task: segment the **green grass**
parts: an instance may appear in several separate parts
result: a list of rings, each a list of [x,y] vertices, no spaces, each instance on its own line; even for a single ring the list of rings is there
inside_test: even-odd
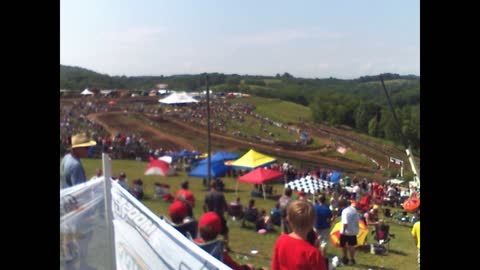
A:
[[[370,162],[373,166],[375,164],[368,158],[363,155],[359,154],[358,152],[354,152],[350,150],[348,150],[343,156],[348,159],[351,160],[356,161],[360,163],[366,164],[370,164]],[[340,152],[339,154],[341,155]]]
[[[362,164],[371,165],[373,166],[374,164],[371,160],[364,156],[356,152],[349,150],[343,155],[335,150],[330,150],[332,151],[327,151],[323,153],[325,156],[330,157],[346,160],[355,161]]]
[[[401,79],[395,79],[391,80],[384,80],[385,85],[388,86],[394,85],[397,84],[407,83],[411,82],[411,80]],[[376,85],[381,86],[381,82],[379,80],[378,81],[374,81],[364,82],[360,84],[369,85]]]
[[[278,84],[282,83],[282,80],[278,79],[264,79],[264,82],[268,85],[266,86],[270,86],[272,84]]]
[[[153,198],[153,185],[156,181],[169,184],[171,188],[170,192],[173,196],[178,190],[183,179],[189,179],[190,187],[195,196],[196,203],[194,214],[197,219],[203,214],[202,203],[206,192],[199,178],[188,178],[184,172],[179,172],[178,176],[165,177],[155,176],[144,176],[143,173],[148,163],[144,162],[118,160],[112,160],[112,174],[117,175],[122,171],[126,172],[129,183],[136,178],[141,178],[144,183],[145,198],[141,201],[156,215],[166,215],[169,204]],[[279,227],[274,228],[278,231],[260,235],[251,228],[240,228],[240,222],[231,220],[227,214],[230,233],[230,245],[233,251],[230,255],[233,259],[242,264],[250,263],[256,266],[265,266],[270,269],[272,252],[274,244],[279,235]],[[346,266],[341,269],[417,269],[416,258],[416,248],[410,235],[410,227],[390,222],[391,230],[397,237],[390,242],[390,253],[384,256],[374,255],[361,251],[357,251],[356,259],[357,263],[356,267]],[[101,159],[81,159],[88,177],[93,176],[95,169],[102,166]],[[225,197],[228,203],[236,198],[235,188],[236,180],[232,178],[223,178],[226,185]],[[238,195],[244,205],[249,202],[252,185],[238,183]],[[275,201],[267,199],[255,198],[256,206],[260,208],[264,208],[268,211],[274,206]],[[341,256],[341,250],[329,245],[327,256]],[[282,185],[278,184],[273,186],[277,193],[283,192]],[[255,255],[250,254],[250,249],[256,249],[260,252]],[[248,260],[243,260],[244,256],[248,256]],[[373,240],[372,235],[367,238]]]
[[[266,86],[255,85],[251,85],[247,84],[250,89],[250,90],[255,91],[259,91],[257,90],[264,91],[273,91],[274,89],[270,87]]]
[[[256,107],[255,112],[274,121],[285,123],[295,123],[303,120],[307,121],[311,121],[312,117],[310,108],[291,102],[284,101],[277,99],[257,97],[246,97],[235,99],[235,102],[244,103],[254,104]]]

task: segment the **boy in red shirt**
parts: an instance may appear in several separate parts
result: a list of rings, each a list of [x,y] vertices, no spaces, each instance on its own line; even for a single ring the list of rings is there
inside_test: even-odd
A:
[[[311,202],[298,200],[290,203],[287,208],[287,220],[290,227],[294,231],[289,234],[282,234],[277,240],[275,244],[272,259],[272,270],[290,270],[288,269],[305,270],[317,269],[320,270],[327,270],[324,257],[320,253],[319,249],[311,245],[307,240],[307,236],[313,227],[315,219],[315,213]]]
[[[193,209],[195,205],[195,199],[193,193],[188,189],[189,185],[189,181],[185,180],[181,182],[181,188],[177,193],[175,197],[175,200],[181,201],[187,205],[188,209],[187,216],[193,217]]]

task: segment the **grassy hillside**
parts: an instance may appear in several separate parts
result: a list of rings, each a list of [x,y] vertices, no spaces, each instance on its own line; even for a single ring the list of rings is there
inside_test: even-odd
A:
[[[130,185],[133,179],[141,178],[144,183],[145,198],[141,201],[156,215],[165,215],[169,209],[169,204],[153,198],[153,186],[156,181],[171,185],[170,193],[174,194],[179,190],[181,180],[189,179],[190,187],[196,198],[196,205],[194,209],[194,217],[199,218],[203,212],[202,207],[202,202],[206,193],[200,178],[188,178],[184,172],[179,172],[177,176],[166,177],[154,176],[144,176],[143,173],[147,165],[147,162],[112,160],[112,174],[117,175],[122,171],[126,172]],[[416,258],[416,249],[410,235],[411,226],[400,225],[393,221],[386,219],[391,226],[391,232],[397,236],[391,241],[389,253],[385,256],[373,255],[364,251],[357,251],[357,263],[356,267],[346,266],[341,269],[406,269],[417,269]],[[240,263],[251,263],[257,266],[266,266],[270,269],[272,251],[275,242],[279,235],[279,228],[275,227],[276,231],[261,236],[251,228],[241,228],[239,221],[234,221],[227,216],[230,233],[230,245],[233,251],[231,254],[232,258]],[[237,195],[235,189],[237,182],[232,178],[223,178],[226,185],[225,195],[227,202],[233,201]],[[249,202],[252,186],[244,183],[238,183],[238,195],[244,205]],[[96,167],[101,167],[101,159],[82,159],[88,177],[93,176]],[[264,208],[268,211],[274,206],[275,200],[255,198],[256,206],[260,208]],[[328,257],[341,256],[341,250],[330,245],[327,252]],[[283,187],[280,183],[273,186],[277,193],[283,192]],[[257,249],[260,253],[253,255],[249,252],[253,249]],[[372,236],[368,235],[368,240],[373,241]]]
[[[246,97],[235,99],[235,102],[244,103],[254,104],[256,107],[255,112],[269,118],[274,121],[285,123],[294,123],[302,121],[312,121],[310,108],[292,102],[284,101],[274,98],[265,98],[253,96],[250,97]]]

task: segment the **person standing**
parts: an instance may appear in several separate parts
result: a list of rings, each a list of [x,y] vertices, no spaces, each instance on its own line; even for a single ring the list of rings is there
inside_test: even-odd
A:
[[[280,212],[281,210],[281,232],[284,233],[290,233],[291,231],[288,225],[288,223],[286,217],[286,212],[287,206],[292,199],[291,197],[292,195],[292,190],[288,187],[284,190],[284,195],[281,196],[278,201]]]
[[[192,217],[193,217],[193,209],[195,205],[195,199],[193,193],[188,189],[189,187],[189,181],[185,180],[181,182],[181,188],[177,193],[175,197],[176,202],[177,200],[183,202],[188,207],[187,216]]]
[[[307,240],[307,236],[312,229],[315,221],[315,212],[311,203],[307,201],[297,200],[288,204],[287,209],[287,219],[292,231],[292,232],[288,234],[284,233],[280,235],[275,244],[272,257],[271,268],[273,270],[288,270],[292,269],[301,270],[308,270],[312,269],[325,270],[327,269],[324,258],[318,249],[310,244]]]
[[[216,184],[213,180],[210,185],[210,191],[206,194],[203,207],[204,212],[215,212],[220,217],[222,225],[220,233],[223,237],[225,241],[227,249],[229,250],[228,243],[228,235],[229,229],[228,229],[226,220],[224,216],[224,212],[229,209],[224,195],[222,192],[216,190]]]
[[[322,194],[318,197],[319,203],[315,204],[314,208],[316,216],[314,227],[316,231],[320,237],[320,250],[323,256],[326,256],[326,250],[328,245],[330,233],[330,229],[332,217],[332,212],[329,208],[329,206],[325,204],[326,199],[324,195]]]
[[[88,154],[89,147],[97,145],[95,141],[89,139],[86,134],[78,134],[73,136],[72,137],[71,142],[70,153],[66,154],[63,158],[61,162],[60,171],[60,189],[62,189],[86,182],[87,178],[82,164],[80,159],[86,157]]]
[[[417,220],[413,226],[411,232],[411,234],[413,238],[418,251],[417,256],[417,261],[420,266],[420,212],[418,212],[418,213],[416,216],[416,220]]]
[[[350,204],[351,205],[342,210],[341,217],[342,226],[340,232],[340,246],[342,247],[343,257],[342,261],[346,266],[349,261],[347,255],[347,243],[348,245],[348,250],[350,254],[350,261],[352,264],[356,264],[355,257],[355,247],[357,244],[357,235],[359,231],[359,215],[356,208],[359,205],[353,199]],[[339,203],[342,207],[348,203],[345,201],[341,201],[343,202]]]
[[[80,225],[78,223],[72,224],[65,224],[61,226],[63,238],[62,245],[66,265],[66,269],[74,269],[74,263],[75,249],[77,249],[79,260],[79,269],[92,269],[87,265],[88,249],[88,245],[91,239],[92,239],[93,229],[90,218],[88,217],[90,210],[83,210],[87,211],[84,218],[85,222]],[[83,166],[80,160],[88,155],[89,147],[96,145],[96,142],[92,140],[85,134],[79,134],[72,136],[71,141],[70,153],[66,154],[63,158],[60,165],[60,189],[63,189],[86,182],[87,180]],[[82,235],[82,237],[78,237],[75,235]]]

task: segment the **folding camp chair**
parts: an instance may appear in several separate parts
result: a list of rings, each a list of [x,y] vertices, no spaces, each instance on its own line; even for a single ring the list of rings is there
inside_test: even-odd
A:
[[[252,208],[254,209],[249,208],[245,208],[244,215],[242,221],[241,227],[245,227],[245,222],[247,221],[256,224],[259,216],[259,213],[257,208]]]
[[[188,238],[195,238],[197,237],[198,229],[198,221],[196,220],[192,220],[192,221],[178,225],[177,224],[173,224],[171,223],[172,226]]]
[[[229,206],[228,204],[227,212],[232,218],[233,220],[237,219],[241,219],[244,215],[243,211],[242,206],[241,204],[234,205],[230,204]]]
[[[385,248],[386,252],[388,252],[391,238],[395,238],[395,234],[390,234],[389,231],[390,226],[389,225],[381,224],[375,224],[375,229],[371,232],[378,244],[380,246]]]
[[[222,240],[214,240],[204,243],[195,243],[199,246],[214,257],[223,262],[223,257],[225,245],[225,242]]]

